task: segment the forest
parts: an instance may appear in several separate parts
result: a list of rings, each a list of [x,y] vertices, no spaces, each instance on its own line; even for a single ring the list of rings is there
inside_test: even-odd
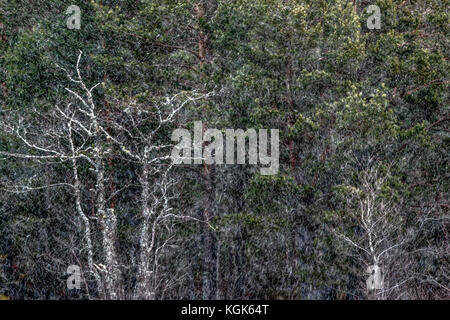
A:
[[[0,300],[421,300],[450,300],[449,141],[449,0],[0,0]]]

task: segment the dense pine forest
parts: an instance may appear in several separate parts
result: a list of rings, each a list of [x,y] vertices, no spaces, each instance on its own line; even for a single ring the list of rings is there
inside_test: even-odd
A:
[[[366,299],[450,300],[449,145],[449,0],[209,0],[0,0],[0,299],[151,299],[287,299],[361,300]],[[235,149],[227,134],[239,129],[244,132]]]

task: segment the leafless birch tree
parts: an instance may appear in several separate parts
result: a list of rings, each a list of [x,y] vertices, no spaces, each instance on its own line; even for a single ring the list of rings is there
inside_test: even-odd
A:
[[[34,109],[34,114],[43,126],[38,127],[27,124],[25,119],[19,115],[16,120],[2,122],[2,130],[8,134],[17,138],[25,148],[23,153],[1,152],[1,156],[23,159],[29,161],[66,163],[70,165],[70,181],[63,181],[42,186],[20,185],[9,186],[8,192],[27,192],[45,188],[66,186],[73,191],[75,212],[83,223],[83,246],[87,267],[82,266],[84,278],[94,278],[99,298],[110,299],[134,298],[139,299],[155,299],[156,286],[164,282],[156,278],[158,267],[158,258],[162,253],[165,246],[172,240],[171,236],[158,237],[169,229],[170,222],[176,220],[197,220],[190,217],[182,216],[173,210],[172,202],[177,196],[176,188],[177,180],[171,173],[172,165],[170,157],[170,149],[173,143],[163,144],[158,136],[164,128],[174,122],[178,113],[187,105],[208,96],[204,94],[182,92],[169,97],[162,97],[151,107],[139,105],[134,101],[117,102],[113,108],[113,112],[106,117],[94,99],[94,91],[101,83],[88,87],[83,79],[80,69],[82,52],[80,52],[75,68],[75,76],[63,67],[58,66],[67,76],[74,88],[64,88],[70,96],[64,107],[56,104],[47,115]],[[138,183],[140,198],[137,204],[140,218],[137,235],[139,245],[136,266],[126,266],[120,259],[121,254],[118,244],[118,221],[116,209],[110,205],[108,200],[122,190],[112,193],[106,187],[108,179],[104,169],[111,154],[131,163],[138,168]],[[88,179],[84,173],[86,167],[94,176],[95,186],[88,192],[95,195],[94,208],[95,216],[89,216],[86,211],[88,201],[85,196],[88,183],[84,180]],[[125,268],[132,269],[136,270],[135,285],[126,291],[122,273]],[[100,229],[99,238],[93,233]],[[96,247],[101,248],[100,254],[96,254]],[[94,243],[97,238],[101,239],[100,243]]]

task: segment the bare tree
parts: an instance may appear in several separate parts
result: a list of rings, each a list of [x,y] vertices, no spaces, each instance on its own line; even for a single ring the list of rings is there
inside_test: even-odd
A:
[[[335,235],[346,244],[357,251],[356,258],[364,268],[365,281],[361,282],[366,291],[366,296],[371,299],[384,299],[394,290],[409,280],[403,273],[400,277],[395,267],[400,256],[406,254],[404,246],[412,238],[412,233],[405,230],[403,218],[400,213],[400,207],[392,198],[390,194],[386,194],[386,186],[391,175],[389,166],[380,166],[371,158],[364,163],[364,169],[358,175],[357,183],[340,185],[340,189],[345,196],[345,209],[334,230]],[[352,250],[346,250],[346,254],[351,255]]]
[[[180,215],[173,210],[171,203],[177,196],[176,188],[177,180],[171,173],[173,167],[169,156],[172,143],[163,144],[158,136],[164,128],[174,122],[178,113],[188,104],[209,96],[204,94],[182,92],[169,97],[163,97],[154,105],[149,107],[138,105],[135,101],[119,102],[112,108],[113,112],[106,117],[94,101],[93,92],[101,83],[89,88],[85,83],[80,72],[80,64],[82,56],[81,50],[75,68],[76,75],[72,76],[69,71],[60,66],[72,84],[76,85],[78,89],[65,88],[72,98],[63,109],[59,104],[53,107],[49,114],[43,114],[34,109],[35,116],[42,118],[45,128],[30,126],[20,115],[13,125],[10,121],[2,123],[2,130],[20,140],[25,148],[23,153],[0,152],[2,156],[24,159],[29,161],[69,163],[71,168],[70,181],[63,181],[34,187],[30,184],[9,186],[8,192],[26,192],[47,188],[65,186],[73,190],[74,205],[77,215],[83,223],[83,235],[84,243],[81,252],[85,252],[87,264],[83,278],[94,277],[99,298],[112,299],[134,298],[139,299],[153,299],[158,286],[167,282],[157,278],[159,257],[173,237],[165,235],[160,237],[161,229],[170,230],[170,223],[175,220],[198,220],[194,218]],[[108,178],[105,172],[105,166],[111,154],[133,164],[138,170],[138,177],[140,222],[137,235],[139,247],[136,266],[125,265],[120,259],[121,254],[118,244],[118,221],[116,209],[107,201],[128,186],[114,192],[106,188]],[[89,216],[86,211],[88,201],[85,196],[89,178],[84,172],[86,167],[94,176],[95,186],[87,192],[95,195],[93,206],[94,216]],[[126,291],[122,273],[124,269],[136,270],[135,278],[136,284]],[[96,230],[100,230],[100,243],[93,242],[97,238]],[[100,248],[100,254],[96,254],[95,247]],[[87,284],[86,290],[89,296],[89,289]]]

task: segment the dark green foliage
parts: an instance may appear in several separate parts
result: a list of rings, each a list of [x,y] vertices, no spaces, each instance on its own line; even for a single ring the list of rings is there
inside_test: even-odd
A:
[[[214,215],[208,230],[217,237],[218,299],[368,299],[365,289],[367,255],[337,236],[337,232],[365,244],[367,235],[360,222],[361,205],[370,196],[363,180],[376,170],[376,181],[382,181],[374,196],[375,208],[386,208],[386,225],[386,247],[407,240],[383,262],[392,285],[402,283],[384,297],[392,299],[448,299],[449,118],[449,46],[448,1],[429,0],[405,1],[356,1],[332,0],[261,0],[205,1],[206,15],[197,17],[194,1],[74,1],[82,10],[81,30],[68,30],[66,24],[67,1],[40,1],[0,0],[0,122],[4,125],[22,118],[29,132],[46,130],[53,108],[72,102],[64,88],[74,88],[56,64],[72,71],[80,50],[84,50],[81,73],[89,86],[103,82],[94,92],[94,99],[102,112],[120,123],[125,108],[136,103],[149,113],[173,94],[212,93],[207,99],[188,104],[173,124],[162,129],[154,141],[165,144],[176,127],[192,129],[194,121],[202,121],[212,128],[271,128],[280,130],[280,173],[264,177],[254,166],[214,166]],[[63,187],[22,192],[10,187],[31,184],[35,187],[61,182],[73,183],[69,161],[42,162],[0,157],[0,293],[15,298],[71,298],[65,287],[65,270],[70,263],[86,265],[81,222],[76,216],[72,191]],[[159,264],[159,282],[171,285],[156,292],[156,298],[202,298],[203,212],[206,190],[203,166],[177,166],[172,173],[178,180],[172,209],[189,218],[161,228],[175,236]],[[113,196],[118,220],[118,242],[126,290],[131,291],[136,280],[133,270],[138,250],[137,232],[142,221],[139,209],[139,165],[126,159],[120,149],[105,141],[103,147],[112,149],[106,169],[108,188],[121,191]],[[83,210],[93,210],[91,189],[96,182],[88,165],[81,165],[78,173],[85,178]],[[28,150],[19,139],[0,131],[0,152],[23,153]],[[366,26],[368,4],[378,4],[382,13],[382,29],[369,31]],[[205,61],[200,62],[199,41],[201,32],[207,35]],[[138,127],[147,136],[158,124],[150,119]],[[101,241],[95,238],[95,256],[100,256]],[[170,237],[163,233],[157,244],[161,245]],[[84,291],[75,297],[97,298],[96,293],[88,297]],[[131,144],[130,137],[120,137]],[[33,116],[38,111],[43,119]]]

